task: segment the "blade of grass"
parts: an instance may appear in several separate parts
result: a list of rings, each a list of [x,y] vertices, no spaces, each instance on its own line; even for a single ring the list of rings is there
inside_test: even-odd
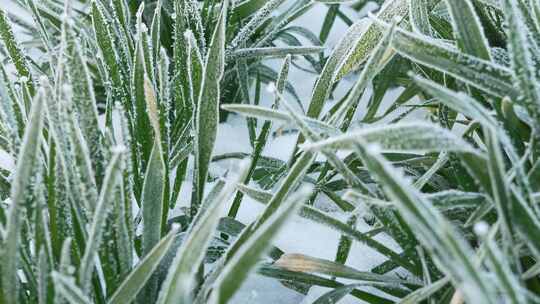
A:
[[[30,71],[30,66],[22,50],[16,40],[11,26],[4,9],[0,9],[0,38],[11,60],[15,66],[19,77],[28,79],[29,90],[32,95],[34,94],[34,89],[33,78]]]
[[[241,285],[257,262],[260,257],[268,248],[272,239],[279,231],[289,218],[292,217],[303,203],[307,200],[312,190],[309,188],[301,188],[298,192],[292,195],[273,213],[236,252],[222,270],[215,284],[215,288],[209,299],[209,303],[223,304],[228,303],[236,291]]]
[[[309,151],[320,150],[324,148],[341,149],[350,149],[359,141],[363,141],[369,143],[377,143],[385,152],[414,153],[424,153],[446,151],[464,152],[477,153],[477,151],[469,144],[454,134],[434,124],[422,123],[404,123],[406,122],[377,127],[367,127],[357,131],[352,131],[339,136],[334,136],[319,142],[303,144],[302,149]]]
[[[195,171],[194,186],[190,212],[192,217],[195,216],[202,200],[210,163],[216,139],[219,116],[220,82],[224,72],[225,41],[226,21],[229,1],[225,0],[222,4],[220,16],[212,38],[204,68],[203,79],[200,92],[198,97],[196,117],[195,156]]]
[[[53,271],[52,274],[52,278],[55,284],[56,288],[62,296],[71,303],[76,304],[89,304],[93,302],[89,298],[85,296],[84,292],[77,286],[73,277],[70,277],[60,273]]]
[[[461,0],[457,1],[449,0],[445,0],[446,4],[453,22],[454,33],[456,36],[459,48],[466,53],[491,62],[491,56],[488,43],[484,33],[484,30],[470,0]]]
[[[94,262],[100,246],[105,226],[104,224],[110,209],[111,201],[114,197],[113,194],[119,181],[122,169],[122,155],[124,152],[125,148],[121,147],[116,147],[112,152],[113,154],[108,166],[102,187],[93,217],[89,233],[85,250],[81,260],[81,264],[79,270],[79,278],[80,286],[84,287],[83,290],[87,290],[90,284],[91,277],[94,270]]]
[[[171,246],[178,231],[177,229],[172,229],[169,234],[159,241],[137,266],[132,271],[125,279],[108,301],[108,304],[115,304],[128,303],[134,300],[136,296],[142,289],[150,278]]]
[[[18,292],[17,268],[18,260],[18,253],[23,218],[21,215],[21,209],[24,205],[28,195],[27,190],[30,185],[35,167],[40,165],[37,161],[39,157],[40,145],[44,116],[44,104],[45,92],[40,90],[33,102],[29,121],[26,127],[20,151],[18,156],[17,165],[11,186],[11,203],[9,209],[5,235],[2,246],[1,254],[2,264],[1,278],[2,285],[0,289],[0,299],[7,303],[16,303]]]
[[[488,297],[491,287],[485,284],[485,272],[478,270],[468,258],[474,254],[471,247],[442,216],[404,177],[402,173],[395,170],[380,154],[379,149],[362,142],[355,145],[355,151],[362,159],[367,168],[382,184],[386,194],[395,202],[397,207],[408,223],[417,232],[419,240],[431,250],[438,265],[452,276],[467,300],[477,303],[489,303],[495,300]]]
[[[203,262],[207,248],[211,240],[219,221],[225,202],[232,194],[235,189],[236,184],[246,176],[248,164],[241,164],[240,174],[220,190],[218,194],[214,196],[210,194],[206,199],[210,199],[200,211],[197,218],[189,229],[186,238],[178,250],[161,289],[157,303],[162,304],[176,303],[180,298],[182,302],[191,303],[194,297],[195,277],[198,270],[197,266]]]

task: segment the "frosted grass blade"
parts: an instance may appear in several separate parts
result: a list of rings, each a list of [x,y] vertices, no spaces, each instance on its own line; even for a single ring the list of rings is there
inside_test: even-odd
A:
[[[535,137],[540,139],[540,93],[534,69],[535,64],[530,50],[532,46],[530,44],[526,25],[524,21],[524,17],[516,2],[517,1],[503,0],[502,5],[504,12],[506,22],[508,26],[507,32],[508,36],[508,45],[510,52],[511,65],[520,90],[522,92],[519,97],[513,96],[517,102],[521,102],[534,120]]]
[[[491,287],[485,284],[485,272],[477,269],[469,259],[473,254],[472,249],[464,239],[448,222],[405,178],[402,173],[394,169],[380,154],[380,150],[361,141],[359,144],[355,144],[355,151],[362,159],[365,165],[383,186],[384,191],[395,203],[397,208],[414,231],[421,242],[431,250],[438,265],[446,272],[452,276],[455,281],[459,283],[460,289],[467,300],[477,303],[490,303],[495,300],[489,298]]]
[[[269,0],[252,16],[248,23],[243,26],[231,42],[227,48],[227,51],[235,50],[244,44],[269,17],[272,12],[280,5],[286,1],[284,0]]]
[[[121,147],[116,147],[112,152],[112,157],[109,163],[103,183],[102,187],[93,217],[84,253],[82,257],[78,275],[80,284],[86,290],[89,286],[94,267],[94,260],[98,252],[102,239],[105,227],[105,223],[115,191],[121,175],[122,169],[122,156],[124,153],[125,148]]]
[[[88,304],[93,303],[89,298],[85,296],[84,292],[77,286],[73,277],[70,277],[60,273],[53,271],[52,274],[52,278],[58,291],[69,303],[78,304]]]
[[[381,38],[383,33],[376,23],[370,20],[367,28],[362,34],[360,38],[355,42],[354,46],[348,53],[346,58],[339,67],[339,71],[335,78],[339,79],[356,69],[366,60],[378,43]],[[397,0],[385,2],[377,14],[377,18],[378,18],[386,22],[390,22],[394,19],[401,20],[408,15],[409,5],[408,0]]]
[[[117,304],[128,303],[134,300],[139,291],[143,288],[154,272],[157,268],[162,259],[169,250],[178,231],[177,229],[172,229],[169,234],[159,241],[156,245],[132,271],[125,279],[108,301],[107,304]]]
[[[488,61],[491,61],[491,56],[488,43],[484,33],[484,30],[470,0],[445,0],[446,4],[453,22],[454,34],[456,35],[459,48],[466,53]]]
[[[222,4],[221,12],[214,32],[212,38],[204,68],[203,78],[200,92],[198,98],[196,113],[195,157],[194,187],[193,191],[191,211],[191,216],[194,217],[202,201],[210,162],[214,147],[217,134],[220,94],[220,81],[224,73],[225,55],[226,23],[229,1],[225,0]]]
[[[273,109],[269,109],[262,106],[249,105],[241,104],[229,104],[221,106],[222,109],[242,114],[251,117],[274,121],[282,123],[291,123],[294,121],[289,114],[282,111],[277,110]],[[339,134],[339,130],[331,125],[312,118],[300,115],[300,117],[304,122],[307,125],[314,130],[318,132],[325,133],[331,135],[335,135]]]
[[[161,237],[163,210],[163,202],[165,177],[164,176],[165,165],[163,159],[163,154],[158,140],[156,139],[150,158],[144,180],[142,195],[141,194],[142,201],[141,203],[142,207],[143,225],[142,244],[143,254],[147,254],[158,242]]]
[[[225,186],[214,196],[210,194],[207,198],[209,201],[205,203],[204,208],[200,208],[200,212],[187,232],[187,236],[178,250],[161,289],[157,303],[162,304],[176,303],[180,298],[182,302],[191,303],[194,295],[193,291],[195,280],[195,276],[198,270],[198,266],[203,262],[206,250],[211,240],[219,221],[222,211],[225,206],[225,202],[229,199],[235,189],[236,183],[245,178],[247,164],[242,164],[240,170],[241,173]]]
[[[34,89],[33,82],[29,64],[22,50],[16,40],[10,23],[3,9],[0,9],[0,37],[1,41],[5,48],[18,73],[19,77],[24,77],[28,79],[29,89],[33,95]]]
[[[459,152],[478,153],[472,146],[456,135],[434,124],[422,123],[403,123],[363,128],[357,131],[351,131],[342,135],[332,137],[318,142],[303,144],[302,149],[309,151],[327,148],[338,149],[351,149],[357,142],[376,143],[383,150],[389,152],[427,153],[431,152],[450,151]]]
[[[230,60],[246,59],[255,58],[263,58],[267,59],[272,58],[286,57],[288,55],[306,55],[316,53],[321,53],[326,49],[323,47],[306,47],[300,46],[298,47],[276,47],[254,48],[245,48],[239,49],[233,52],[229,55],[227,59]]]
[[[337,71],[337,65],[341,63],[346,58],[347,54],[354,44],[360,37],[364,31],[364,27],[366,26],[366,21],[360,20],[351,26],[335,48],[333,50],[315,84],[308,109],[306,113],[308,117],[318,118],[322,110],[324,103],[330,95],[331,89],[335,79],[335,75]]]
[[[427,5],[427,0],[411,0],[409,3],[410,7],[409,8],[409,19],[413,30],[424,35],[429,36],[433,36],[433,31],[429,22],[429,13]]]
[[[518,94],[516,90],[512,85],[512,75],[510,70],[503,66],[474,57],[458,51],[449,46],[430,38],[424,37],[398,28],[395,32],[393,42],[393,46],[399,54],[415,62],[435,69],[448,74],[459,80],[493,95],[501,97],[510,96],[516,97]],[[387,28],[391,25],[385,24],[384,26]]]
[[[40,146],[44,117],[44,105],[45,91],[39,91],[32,105],[29,121],[25,129],[23,140],[17,161],[16,169],[11,186],[11,204],[9,210],[6,228],[6,234],[0,252],[1,262],[1,281],[2,285],[0,296],[6,303],[16,303],[18,291],[17,269],[18,259],[18,250],[23,219],[21,216],[21,210],[27,198],[27,191],[30,184],[35,167],[40,165],[37,161],[39,157]]]
[[[246,278],[261,256],[268,248],[272,239],[292,215],[294,215],[299,208],[308,198],[312,190],[308,188],[301,188],[298,192],[291,196],[260,226],[256,230],[253,234],[236,252],[230,259],[221,272],[216,282],[216,286],[209,300],[209,303],[222,304],[228,303],[241,284]]]

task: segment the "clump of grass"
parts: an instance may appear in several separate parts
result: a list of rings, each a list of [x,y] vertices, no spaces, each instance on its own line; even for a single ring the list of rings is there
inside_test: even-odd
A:
[[[280,281],[287,287],[304,294],[314,285],[332,289],[313,303],[336,303],[348,295],[368,303],[539,303],[540,213],[538,208],[540,121],[538,75],[540,32],[540,1],[398,0],[384,2],[376,14],[360,20],[350,20],[340,11],[347,1],[228,1],[39,1],[28,0],[20,3],[34,19],[31,23],[0,10],[0,46],[7,65],[0,66],[0,148],[16,160],[16,169],[0,171],[0,294],[0,303],[229,303],[251,270]],[[270,242],[287,220],[295,214],[342,234],[334,261],[282,251]],[[218,125],[231,111],[245,116],[253,152],[215,155]],[[299,133],[297,146],[288,162],[264,156],[263,152],[275,123],[292,125]],[[305,112],[297,112],[299,99],[287,74],[295,66],[319,75]],[[363,271],[346,266],[353,242],[360,242],[385,258],[385,262]],[[315,5],[329,6],[319,35],[291,23]],[[246,195],[266,207],[253,223],[242,223],[235,219]],[[243,158],[236,171],[210,183],[211,162],[226,158]],[[326,58],[323,45],[338,18],[350,25],[348,32]],[[345,222],[316,207],[315,200],[324,195],[348,217]],[[352,74],[355,81],[328,111],[325,106],[344,76]],[[274,98],[273,107],[260,107],[261,87],[266,82]],[[30,36],[31,43],[21,44],[13,33],[13,22]],[[194,187],[190,197],[179,197],[190,171]],[[170,215],[179,200],[191,202],[179,217]],[[266,65],[266,58],[283,58],[281,69],[274,71]],[[383,103],[386,93],[398,86],[403,88],[399,95]],[[363,233],[355,228],[358,221],[369,223],[374,229]],[[425,122],[409,119],[418,108],[424,110]],[[399,251],[377,238],[383,234],[399,245]],[[360,104],[364,95],[370,95],[369,104]],[[35,56],[27,56],[24,50],[30,48]],[[364,0],[351,5],[360,9]]]

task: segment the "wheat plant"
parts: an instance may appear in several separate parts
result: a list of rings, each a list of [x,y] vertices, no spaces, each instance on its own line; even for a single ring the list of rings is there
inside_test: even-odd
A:
[[[345,300],[362,303],[540,303],[540,0],[377,0],[378,8],[366,17],[362,13],[369,1],[313,0],[156,0],[15,0],[19,13],[0,7],[0,150],[16,164],[0,168],[0,303],[234,303],[234,297],[255,272],[305,296],[315,286],[327,287],[327,292],[308,303],[338,303]],[[282,234],[287,221],[297,216],[342,235],[332,260],[282,250],[271,241]],[[233,115],[244,115],[251,152],[221,154],[215,149],[220,127]],[[264,155],[278,126],[287,126],[298,134],[293,152],[287,161]],[[348,266],[356,242],[384,257],[384,261],[366,270]],[[292,68],[317,76],[310,98],[300,98],[297,80],[289,77]],[[327,9],[318,33],[296,22],[309,15],[316,6]],[[238,220],[240,207],[255,203],[265,207],[252,223]],[[241,159],[233,169],[217,177],[212,167],[222,159]],[[332,31],[340,21],[349,27],[336,46],[327,48]],[[316,203],[324,197],[342,217]],[[280,61],[279,69],[271,68],[270,59]],[[355,20],[343,10],[360,12]],[[368,231],[357,228],[360,222],[370,226]]]

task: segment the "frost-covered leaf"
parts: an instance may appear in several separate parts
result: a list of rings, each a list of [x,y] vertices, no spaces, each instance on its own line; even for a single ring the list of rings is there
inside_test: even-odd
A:
[[[94,264],[96,256],[102,241],[105,228],[105,223],[108,214],[111,208],[111,203],[114,198],[114,194],[121,175],[122,167],[122,156],[125,152],[125,147],[116,147],[112,152],[113,154],[108,166],[101,191],[99,195],[99,199],[97,203],[88,235],[88,237],[84,253],[82,257],[78,275],[80,284],[85,289],[89,286],[92,274],[94,270]]]
[[[164,189],[165,179],[164,175],[165,168],[161,148],[158,140],[156,140],[150,158],[144,180],[142,195],[141,194],[142,201],[141,201],[143,221],[143,227],[142,242],[143,254],[147,254],[158,242],[161,237],[163,210],[166,206],[163,206]]]
[[[4,9],[0,9],[0,37],[2,44],[6,50],[17,71],[19,77],[24,77],[29,80],[29,87],[32,93],[33,89],[32,76],[30,70],[30,66],[21,48],[18,43],[15,39],[12,28],[11,24],[4,11]]]
[[[16,169],[11,186],[11,203],[7,217],[6,232],[2,239],[2,249],[0,249],[1,267],[1,288],[0,297],[9,303],[16,303],[19,282],[16,278],[17,274],[18,256],[18,249],[21,240],[20,235],[24,220],[21,213],[29,193],[27,193],[33,179],[33,174],[35,167],[41,165],[38,163],[44,116],[45,92],[39,91],[33,102],[29,121],[26,127],[19,155],[18,154]]]
[[[120,304],[132,301],[150,278],[171,246],[177,233],[177,229],[173,229],[169,234],[160,240],[144,258],[132,271],[125,279],[108,301],[108,304]]]
[[[251,18],[240,30],[236,35],[227,48],[228,51],[235,50],[243,45],[270,16],[271,13],[280,5],[286,1],[284,0],[269,0],[261,7],[257,11]]]
[[[323,47],[269,47],[267,48],[251,48],[239,49],[231,53],[228,58],[229,60],[233,60],[255,58],[260,58],[258,57],[266,58],[285,57],[288,55],[305,55],[315,53],[321,53],[326,49]]]
[[[352,25],[344,36],[337,45],[328,59],[315,84],[308,109],[306,113],[308,117],[318,118],[322,110],[324,103],[330,95],[332,84],[333,86],[338,65],[345,59],[347,54],[354,44],[364,31],[364,27],[366,26],[366,21],[361,19]]]
[[[450,46],[442,43],[433,39],[408,32],[401,29],[396,29],[393,40],[393,46],[399,54],[417,63],[433,68],[450,75],[470,85],[478,88],[496,96],[516,96],[518,95],[515,89],[512,85],[512,78],[511,71],[507,68],[458,51]]]
[[[192,216],[197,212],[198,207],[201,203],[208,174],[208,170],[214,148],[219,120],[219,103],[221,94],[220,82],[224,72],[225,56],[225,39],[226,23],[229,1],[224,1],[222,4],[221,12],[212,38],[204,68],[201,90],[198,96],[196,117],[195,156],[195,166],[194,187],[191,212]]]
[[[423,123],[399,123],[376,127],[368,127],[346,133],[342,135],[331,137],[322,141],[313,143],[307,143],[303,145],[303,150],[319,150],[327,148],[336,149],[350,149],[359,141],[377,145],[382,151],[389,152],[427,153],[431,152],[452,151],[456,152],[477,153],[475,149],[465,141],[449,131],[433,124]]]
[[[454,32],[456,36],[459,48],[466,53],[488,61],[491,61],[489,46],[479,19],[475,11],[473,4],[470,0],[461,0],[457,1],[449,0],[445,0],[446,4],[453,22]]]
[[[266,251],[269,246],[271,241],[289,218],[293,216],[299,208],[307,199],[313,190],[307,188],[301,188],[298,192],[291,196],[274,212],[268,218],[245,242],[230,259],[221,272],[216,281],[216,286],[208,303],[224,304],[228,302],[256,264],[261,255]]]
[[[390,284],[400,284],[421,285],[421,283],[408,280],[404,280],[390,276],[379,275],[368,272],[360,271],[345,265],[340,264],[335,262],[304,255],[300,254],[284,254],[281,258],[274,263],[274,265],[293,271],[318,273],[335,277],[368,282],[378,282]]]
[[[247,105],[237,104],[230,104],[224,105],[221,108],[225,110],[240,113],[251,117],[258,118],[275,121],[283,123],[292,123],[293,120],[289,114],[282,111],[271,109],[266,108],[261,106]],[[339,134],[339,131],[334,127],[330,125],[315,119],[304,116],[300,116],[308,126],[318,132],[325,133],[332,135]]]
[[[427,36],[433,36],[433,31],[430,24],[429,17],[429,11],[427,5],[427,0],[411,0],[409,3],[410,7],[409,8],[409,19],[413,30]]]
[[[112,29],[105,16],[104,9],[101,4],[101,2],[96,1],[92,1],[92,21],[95,38],[100,48],[101,58],[106,66],[107,80],[112,83],[112,91],[115,97],[119,98],[121,101],[125,101],[126,96],[125,92],[124,81],[118,64],[119,60],[118,55],[116,51],[115,42],[112,35]]]
[[[376,23],[370,20],[367,27],[363,32],[359,39],[354,42],[354,47],[350,49],[345,60],[340,64],[339,71],[336,78],[339,79],[358,68],[369,56],[378,43],[381,38],[383,33]],[[377,18],[378,18],[388,23],[394,19],[401,20],[408,15],[409,5],[407,0],[386,1],[377,14]]]
[[[161,289],[157,303],[175,303],[178,299],[182,299],[187,303],[193,302],[193,295],[192,291],[196,282],[195,278],[199,265],[203,262],[207,248],[217,227],[225,203],[229,198],[235,189],[236,183],[245,178],[246,170],[249,164],[243,164],[239,170],[240,172],[237,177],[217,191],[209,194],[204,205],[200,210],[196,219],[188,230],[186,239],[182,243],[177,252]]]

